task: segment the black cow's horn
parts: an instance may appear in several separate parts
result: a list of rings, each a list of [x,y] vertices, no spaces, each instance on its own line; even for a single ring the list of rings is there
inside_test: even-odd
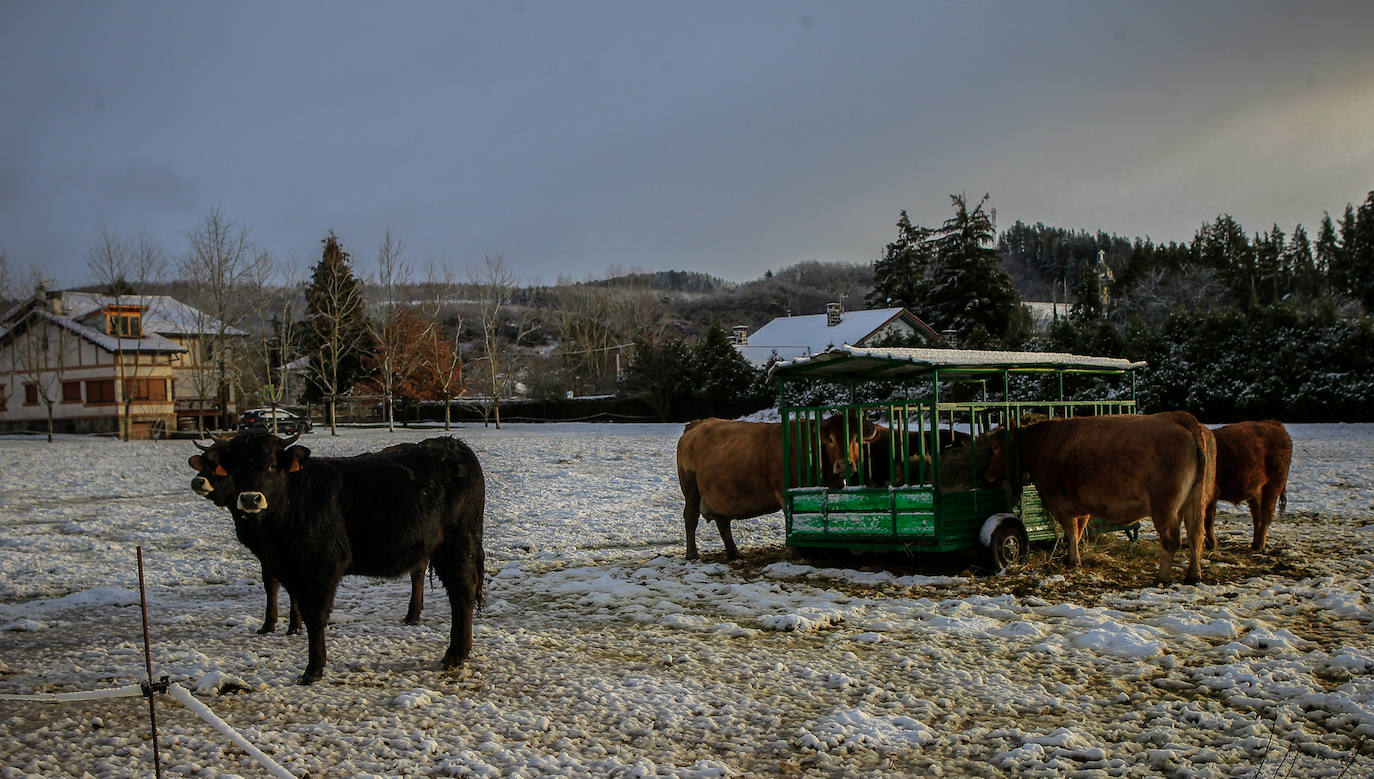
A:
[[[203,445],[197,440],[193,440],[194,445],[203,452],[207,452],[214,447],[212,445]]]
[[[296,434],[288,438],[283,440],[283,448],[287,447],[295,443],[299,438],[302,433],[298,432]]]

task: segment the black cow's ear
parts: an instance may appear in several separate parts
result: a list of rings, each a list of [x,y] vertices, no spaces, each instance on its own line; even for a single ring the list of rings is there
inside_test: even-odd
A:
[[[193,455],[187,460],[190,468],[197,471],[201,470],[201,455]]]
[[[281,456],[284,470],[288,472],[293,472],[298,471],[309,457],[311,453],[307,447],[296,445],[290,447],[282,452]]]

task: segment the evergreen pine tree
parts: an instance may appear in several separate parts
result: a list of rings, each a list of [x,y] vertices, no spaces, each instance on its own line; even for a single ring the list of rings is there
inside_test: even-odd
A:
[[[1228,214],[1218,215],[1214,223],[1205,223],[1196,234],[1193,248],[1197,261],[1203,265],[1218,270],[1239,300],[1243,302],[1256,292],[1257,283],[1253,250],[1240,223]]]
[[[1342,249],[1338,240],[1335,227],[1329,213],[1324,213],[1319,229],[1315,250],[1315,259],[1318,273],[1324,278],[1323,291],[1325,295],[1341,295],[1345,287],[1344,273],[1345,265]]]
[[[692,352],[681,339],[673,338],[657,344],[636,338],[634,349],[634,359],[624,371],[618,383],[618,394],[642,401],[665,421],[678,421],[690,417],[689,408],[692,398]]]
[[[1352,293],[1361,300],[1367,311],[1374,311],[1374,191],[1370,191],[1365,202],[1359,207],[1354,219],[1355,223],[1351,235],[1350,242],[1346,244],[1347,258],[1350,270]]]
[[[874,263],[874,289],[865,299],[871,308],[906,307],[912,310],[924,300],[931,259],[930,230],[912,225],[906,211],[902,210],[897,224],[898,232],[897,239],[886,245],[882,257]]]
[[[994,245],[995,231],[992,217],[985,208],[990,196],[986,195],[970,210],[966,195],[950,195],[955,212],[933,235],[930,241],[934,255],[931,276],[924,299],[915,312],[938,330],[955,330],[961,346],[968,348],[987,348],[993,346],[1016,347],[1029,331],[1029,315],[1021,304],[1021,298],[1011,278],[1001,266],[999,253]]]
[[[305,290],[306,318],[302,329],[305,352],[310,358],[310,380],[307,384],[306,399],[331,401],[330,415],[331,427],[335,421],[332,401],[352,386],[362,372],[362,355],[369,341],[369,330],[361,284],[354,275],[349,264],[349,256],[331,229],[325,240],[321,258],[312,271],[312,277]]]
[[[1311,243],[1303,226],[1299,223],[1294,229],[1287,251],[1285,266],[1291,270],[1294,290],[1300,294],[1310,296],[1318,294],[1320,285]]]
[[[717,320],[693,347],[691,358],[691,386],[701,415],[733,417],[762,407],[769,401],[755,396],[757,372],[730,342],[722,326]]]
[[[1340,264],[1335,275],[1338,282],[1337,290],[1340,294],[1355,298],[1359,297],[1359,283],[1354,248],[1357,242],[1358,217],[1353,205],[1348,203],[1344,212],[1337,222],[1337,230],[1340,248]]]
[[[1268,234],[1256,233],[1253,248],[1256,283],[1255,289],[1259,302],[1267,304],[1280,300],[1287,288],[1287,281],[1289,274],[1284,267],[1286,252],[1286,236],[1275,223]]]

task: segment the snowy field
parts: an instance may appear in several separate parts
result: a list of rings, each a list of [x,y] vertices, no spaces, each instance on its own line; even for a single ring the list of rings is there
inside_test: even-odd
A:
[[[304,636],[285,636],[285,595],[278,634],[257,636],[264,600],[256,561],[235,541],[228,513],[190,492],[189,441],[121,443],[103,438],[0,438],[0,695],[91,690],[135,684],[144,677],[135,547],[145,547],[155,675],[168,674],[297,776],[684,776],[809,775],[1329,777],[1374,774],[1374,425],[1297,425],[1287,514],[1271,530],[1269,555],[1249,559],[1249,514],[1224,504],[1217,520],[1223,550],[1204,561],[1204,585],[1151,588],[1155,537],[1143,533],[1138,554],[1115,557],[1098,542],[1084,553],[1088,568],[1070,573],[1042,554],[1020,571],[974,580],[961,562],[918,566],[860,560],[845,568],[809,566],[782,547],[782,516],[734,523],[744,561],[726,563],[713,525],[699,530],[704,560],[686,563],[673,451],[681,425],[562,425],[458,428],[484,464],[488,481],[486,612],[478,617],[471,665],[454,673],[437,670],[450,622],[443,590],[431,585],[421,626],[402,625],[408,582],[349,578],[343,583],[329,632],[326,676],[311,688],[293,684],[307,660]],[[0,777],[152,775],[146,700],[127,698],[75,703],[0,702]],[[200,719],[164,695],[157,706],[162,762],[169,776],[260,776],[263,770]],[[342,456],[437,433],[355,430],[304,437],[317,454]]]

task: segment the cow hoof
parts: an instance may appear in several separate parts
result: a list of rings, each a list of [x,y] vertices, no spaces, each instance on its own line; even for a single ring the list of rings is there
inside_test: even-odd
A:
[[[413,626],[414,625],[418,625],[421,621],[419,617],[409,617],[409,616],[404,619],[404,624]]]
[[[286,630],[286,635],[296,635],[300,633],[300,627],[293,627]]]
[[[265,624],[255,632],[260,635],[263,635],[275,632],[275,625],[267,625]]]
[[[1202,583],[1202,579],[1200,575],[1186,575],[1183,580],[1183,584],[1196,585]]]
[[[450,655],[446,654],[441,661],[441,667],[446,670],[451,670],[461,666],[466,662],[466,657],[459,657],[455,655]]]
[[[307,686],[312,684],[322,678],[322,671],[310,672],[308,671],[296,679],[296,684],[302,686]]]

